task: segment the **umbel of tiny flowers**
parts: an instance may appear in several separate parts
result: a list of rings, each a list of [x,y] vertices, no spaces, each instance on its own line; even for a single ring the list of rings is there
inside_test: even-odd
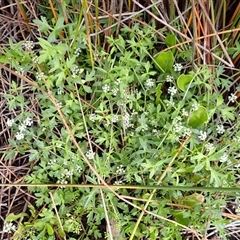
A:
[[[11,222],[5,222],[3,228],[3,232],[5,233],[9,233],[17,231],[16,230],[16,226]]]
[[[237,96],[234,94],[232,92],[230,96],[228,96],[229,101],[233,103],[237,100]]]
[[[19,125],[18,130],[19,128],[19,132],[16,133],[16,138],[17,140],[21,140],[24,139],[24,135],[25,137],[24,133],[27,127],[28,125],[28,127],[32,125],[33,122],[31,118],[29,117],[27,117],[23,122],[23,123]]]

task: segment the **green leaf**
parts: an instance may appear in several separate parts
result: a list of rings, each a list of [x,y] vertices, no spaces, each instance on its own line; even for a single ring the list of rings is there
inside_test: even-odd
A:
[[[175,221],[183,225],[188,226],[189,226],[191,222],[190,219],[191,218],[184,217],[184,215],[185,211],[175,211],[173,214],[175,218]]]
[[[171,72],[173,67],[174,62],[174,58],[172,52],[170,51],[165,51],[167,52],[163,52],[157,55],[154,59],[155,60],[154,63],[156,68],[161,71],[166,72]]]
[[[188,74],[189,75],[182,74],[178,77],[177,81],[177,85],[180,90],[185,91],[186,91],[187,87],[188,84],[192,81],[193,77],[192,75]]]
[[[176,38],[174,34],[170,34],[165,38],[165,42],[168,47],[174,46],[176,43]]]
[[[49,236],[53,235],[54,233],[54,231],[51,225],[50,224],[46,224],[46,228]]]
[[[23,217],[27,216],[29,215],[25,213],[21,213],[16,215],[13,213],[12,213],[8,215],[5,220],[7,222],[15,221],[16,220]]]
[[[208,119],[208,114],[206,108],[205,108],[202,106],[199,107],[199,108],[191,113],[189,118],[188,125],[194,128],[196,128],[205,123]]]
[[[186,196],[180,199],[178,199],[178,202],[183,205],[185,205],[191,207],[195,207],[202,204],[204,201],[204,196],[201,194],[195,193],[193,194],[192,194],[188,196]]]

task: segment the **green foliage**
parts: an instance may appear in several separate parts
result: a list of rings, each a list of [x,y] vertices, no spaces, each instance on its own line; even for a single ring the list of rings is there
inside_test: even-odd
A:
[[[60,187],[54,190],[34,185],[41,183],[74,184],[99,184],[98,179],[91,171],[73,143],[59,113],[61,111],[78,144],[88,160],[106,182],[117,185],[127,184],[155,186],[163,172],[167,172],[160,184],[169,186],[169,190],[157,191],[149,205],[148,210],[162,217],[158,218],[148,214],[144,215],[139,226],[134,234],[137,239],[145,238],[154,239],[181,239],[183,229],[177,223],[196,229],[200,234],[204,234],[209,221],[213,224],[224,223],[219,210],[223,203],[213,196],[194,192],[187,194],[182,191],[171,190],[171,186],[185,186],[230,187],[236,182],[235,174],[239,167],[235,159],[239,146],[239,119],[237,102],[231,105],[224,101],[223,94],[216,89],[230,88],[231,82],[221,78],[225,66],[218,66],[214,74],[206,66],[198,66],[197,70],[182,68],[181,63],[183,53],[191,52],[191,47],[184,52],[179,52],[175,49],[161,52],[153,59],[158,43],[154,28],[134,24],[132,29],[123,26],[117,38],[112,36],[107,37],[109,52],[99,46],[94,51],[95,66],[90,65],[90,49],[86,41],[87,37],[86,28],[76,29],[77,23],[66,24],[62,18],[52,25],[45,17],[34,21],[42,34],[35,44],[39,47],[35,50],[24,51],[24,41],[15,45],[10,40],[9,47],[3,49],[4,58],[0,58],[1,62],[10,64],[15,71],[31,72],[40,89],[30,89],[38,103],[39,115],[29,111],[30,102],[22,91],[24,86],[12,80],[8,93],[4,96],[8,104],[9,111],[21,112],[8,127],[11,134],[9,141],[10,147],[5,153],[5,161],[9,161],[17,153],[27,156],[29,161],[34,164],[31,173],[24,179],[28,183],[34,184],[29,189],[36,198],[35,207],[29,209],[30,214],[9,215],[5,221],[16,221],[21,219],[21,223],[14,235],[14,239],[57,239],[57,236],[73,239],[99,239],[108,233],[100,228],[106,223],[106,214],[123,239],[128,239],[134,229],[139,210],[122,202],[107,190],[101,194],[99,189]],[[149,191],[137,189],[128,190],[120,188],[116,191],[123,196],[129,196],[134,203],[142,208],[144,201],[149,199]],[[176,36],[172,34],[166,36],[164,48],[176,45]],[[31,118],[34,122],[26,126],[26,118]],[[59,37],[63,30],[66,36],[64,40]],[[176,209],[172,202],[184,206]],[[225,128],[231,123],[231,131]],[[182,148],[182,142],[187,139],[186,143]],[[176,224],[168,221],[171,217]],[[53,199],[48,195],[51,190]],[[208,81],[215,78],[215,82]],[[23,123],[24,129],[20,129]]]

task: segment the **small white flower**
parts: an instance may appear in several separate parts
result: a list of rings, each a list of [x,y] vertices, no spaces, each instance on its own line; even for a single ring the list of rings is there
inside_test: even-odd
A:
[[[149,89],[154,86],[154,82],[152,78],[148,79],[147,79],[145,84],[147,89]]]
[[[24,139],[24,134],[21,132],[17,132],[16,134],[16,138],[17,140],[21,140]]]
[[[27,117],[24,122],[25,125],[27,126],[31,126],[33,122],[33,120],[29,117]]]
[[[3,228],[3,232],[5,233],[9,233],[17,231],[16,230],[16,226],[11,222],[5,222]]]
[[[80,70],[78,66],[74,65],[76,66],[73,66],[71,69],[73,79],[74,78],[76,78]]]
[[[123,165],[121,165],[117,167],[116,174],[120,175],[125,173],[125,169],[124,169]]]
[[[36,79],[38,80],[42,80],[44,76],[44,73],[42,72],[37,72],[36,75]]]
[[[217,125],[216,130],[218,134],[223,134],[225,131],[224,126],[222,125]]]
[[[82,172],[83,169],[82,168],[80,165],[76,165],[75,167],[78,172]]]
[[[93,113],[89,116],[89,120],[93,122],[95,122],[96,118],[96,114],[94,113]]]
[[[88,150],[85,155],[86,155],[86,156],[89,160],[93,160],[94,158],[95,153],[93,152],[91,151],[93,150]]]
[[[57,93],[59,95],[63,94],[64,91],[62,90],[64,89],[58,88]]]
[[[209,152],[214,149],[214,147],[213,143],[206,143],[205,147],[207,152]]]
[[[174,65],[174,71],[176,72],[180,72],[182,70],[183,66],[181,64],[177,63],[175,64]]]
[[[102,88],[103,92],[106,93],[110,91],[110,86],[107,84],[105,84]]]
[[[118,90],[119,89],[115,88],[111,90],[113,91],[112,92],[113,96],[117,96]]]
[[[113,185],[120,185],[124,182],[121,180],[117,181],[115,181]]]
[[[18,128],[21,133],[25,131],[26,130],[26,126],[23,122],[23,124],[21,124]]]
[[[228,96],[229,101],[233,103],[237,100],[237,96],[234,94],[232,92],[230,96]]]
[[[174,86],[168,88],[168,93],[172,96],[174,96],[177,92],[177,88]]]
[[[114,123],[118,122],[118,115],[113,115],[112,120],[113,124]]]
[[[179,133],[183,130],[183,127],[181,123],[176,124],[173,128],[174,132]]]
[[[20,66],[19,68],[20,69],[15,72],[22,75],[24,75],[25,71],[24,71],[23,67]]]
[[[115,84],[118,85],[120,85],[121,81],[121,79],[119,78],[115,80]]]
[[[201,131],[200,130],[198,137],[201,141],[205,141],[207,137],[207,132]]]
[[[199,103],[194,102],[192,105],[192,110],[194,111],[198,110],[200,105],[199,104]]]
[[[7,123],[6,121],[7,126],[12,127],[13,123],[14,123],[14,119],[7,119]]]
[[[186,111],[184,107],[182,110],[182,116],[188,116],[189,115],[187,111]]]
[[[222,156],[221,156],[219,160],[221,161],[219,162],[223,162],[221,163],[226,162],[228,161],[228,155],[225,153],[224,152]]]
[[[34,45],[33,41],[27,41],[22,45],[25,47],[26,51],[29,51],[33,49]]]
[[[174,80],[173,76],[167,75],[166,80],[166,82],[173,82],[173,78]]]
[[[183,137],[184,138],[190,136],[192,133],[191,129],[189,128],[184,128]]]
[[[80,54],[81,53],[81,49],[79,47],[74,50],[74,56],[75,54],[77,58]]]

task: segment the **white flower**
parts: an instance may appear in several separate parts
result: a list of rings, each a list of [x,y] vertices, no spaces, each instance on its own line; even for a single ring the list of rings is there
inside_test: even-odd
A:
[[[77,58],[80,54],[81,53],[81,49],[79,47],[74,50],[74,56],[75,54]]]
[[[145,84],[147,89],[149,89],[154,86],[154,82],[152,78],[148,79],[147,79]]]
[[[125,168],[124,170],[123,165],[121,165],[117,167],[116,174],[120,175],[125,173]]]
[[[224,152],[222,156],[221,156],[219,160],[221,161],[219,162],[223,162],[221,163],[226,162],[228,161],[228,155],[225,153]]]
[[[168,89],[168,93],[172,96],[173,96],[177,93],[177,89],[174,85],[173,87],[169,87]]]
[[[198,110],[200,105],[198,103],[194,102],[192,105],[192,110],[194,111]]]
[[[20,132],[22,133],[23,132],[26,130],[26,125],[24,123],[22,124],[18,127]]]
[[[59,95],[63,94],[64,91],[62,90],[64,89],[58,88],[57,93]]]
[[[57,102],[57,106],[60,108],[61,108],[63,104],[61,103],[63,102]]]
[[[91,151],[93,150],[88,150],[85,155],[86,155],[86,156],[89,160],[93,160],[94,158],[95,153],[93,152]]]
[[[118,115],[113,115],[112,120],[113,124],[114,123],[118,122]]]
[[[117,96],[118,90],[119,89],[115,88],[111,90],[113,91],[112,92],[113,96]]]
[[[78,172],[81,172],[83,170],[81,166],[80,165],[76,165],[75,167]]]
[[[119,78],[115,80],[115,84],[118,85],[120,85],[121,81],[121,79]]]
[[[205,141],[207,137],[207,132],[201,131],[200,130],[198,137],[201,141]]]
[[[189,128],[184,128],[183,137],[184,138],[190,136],[192,133],[191,129]]]
[[[224,126],[222,125],[217,125],[216,130],[218,134],[223,134],[225,131]]]
[[[75,79],[78,74],[80,70],[78,66],[75,65],[75,67],[74,65],[71,69],[73,79],[74,77]]]
[[[167,75],[166,80],[166,82],[173,82],[173,78],[174,80],[173,76]]]
[[[7,119],[7,126],[12,127],[13,123],[14,123],[14,119]]]
[[[233,103],[237,100],[237,96],[234,94],[232,92],[230,96],[228,96],[229,101]]]
[[[183,66],[181,64],[177,63],[175,64],[174,65],[174,71],[179,72],[182,70]]]
[[[214,146],[213,143],[206,143],[205,147],[207,152],[211,152],[209,151],[213,150]]]
[[[186,111],[184,107],[182,110],[182,116],[188,116],[189,115],[187,111]]]
[[[31,126],[33,122],[33,120],[29,117],[27,117],[24,122],[25,125],[27,126]]]
[[[21,140],[25,138],[24,137],[25,135],[21,132],[17,132],[16,134],[16,138],[17,140]]]
[[[3,232],[5,233],[9,233],[17,231],[16,230],[16,226],[11,222],[5,222],[3,228]]]
[[[27,41],[22,45],[25,47],[26,51],[29,51],[33,49],[34,45],[33,41]]]
[[[110,86],[107,84],[105,84],[102,88],[103,92],[106,93],[110,91]]]
[[[44,73],[42,72],[37,72],[36,75],[36,79],[38,80],[42,80],[43,76],[44,78]]]
[[[94,114],[93,112],[89,117],[90,121],[95,122],[96,116],[95,112]]]
[[[113,185],[120,185],[124,182],[121,180],[117,181],[115,181]]]

